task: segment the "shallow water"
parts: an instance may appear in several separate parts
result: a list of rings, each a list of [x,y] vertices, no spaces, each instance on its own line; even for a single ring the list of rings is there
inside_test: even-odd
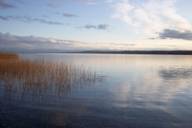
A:
[[[41,88],[41,90],[36,86],[24,90],[17,86],[10,91],[10,89],[6,89],[2,83],[0,83],[0,127],[15,127],[23,128],[54,127],[77,128],[181,128],[192,128],[192,56],[150,55],[122,55],[82,54],[58,54],[50,53],[48,54],[21,54],[20,56],[25,59],[34,60],[45,60],[51,62],[61,62],[79,67],[83,67],[95,73],[96,80],[94,82],[84,83],[80,86],[73,86],[69,88],[63,88],[58,91],[54,91],[54,87]],[[38,93],[31,93],[37,90],[38,90]]]

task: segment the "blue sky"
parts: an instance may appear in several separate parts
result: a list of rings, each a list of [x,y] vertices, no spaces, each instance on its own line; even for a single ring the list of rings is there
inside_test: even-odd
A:
[[[0,37],[0,45],[1,49],[4,47],[9,47],[3,42],[8,42],[13,44],[12,49],[18,44],[22,49],[22,45],[18,43],[23,41],[23,47],[28,46],[35,49],[34,44],[30,41],[35,38],[36,43],[42,43],[42,40],[38,40],[39,38],[47,41],[48,43],[41,46],[45,49],[51,46],[50,43],[56,45],[64,43],[65,45],[66,40],[73,43],[74,49],[121,49],[125,50],[134,49],[183,49],[192,50],[192,17],[191,12],[192,0],[41,0],[37,1],[25,0],[0,0],[0,29],[2,40]],[[26,36],[31,44],[26,44]],[[74,41],[78,42],[75,45]],[[29,38],[33,36],[33,39]]]

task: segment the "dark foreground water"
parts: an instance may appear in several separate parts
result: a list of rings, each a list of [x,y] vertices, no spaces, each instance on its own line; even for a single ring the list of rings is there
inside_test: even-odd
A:
[[[36,59],[42,59],[54,62],[62,62],[74,65],[88,69],[94,72],[96,79],[92,82],[85,82],[81,81],[81,86],[72,86],[64,88],[59,88],[58,92],[56,87],[50,86],[46,86],[46,88],[40,88],[37,86],[31,86],[24,89],[17,85],[12,85],[11,89],[0,83],[0,127],[3,128],[47,128],[51,127],[76,128],[192,128],[192,56],[176,56],[144,55],[111,55],[67,54],[23,54],[21,57],[33,60]]]

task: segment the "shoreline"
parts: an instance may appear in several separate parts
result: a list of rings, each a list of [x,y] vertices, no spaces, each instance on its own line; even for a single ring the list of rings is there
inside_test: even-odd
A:
[[[30,54],[47,53],[56,53],[73,54],[114,54],[135,55],[133,54],[138,55],[192,55],[192,51],[179,50],[169,51],[159,51],[161,50],[154,51],[156,50],[152,51],[143,51],[139,50],[129,51],[107,51],[91,50],[86,50],[82,51],[20,51],[10,52],[12,51],[8,52],[0,52],[1,56],[2,54],[7,55],[7,54],[13,56],[11,55],[18,54],[28,53]]]

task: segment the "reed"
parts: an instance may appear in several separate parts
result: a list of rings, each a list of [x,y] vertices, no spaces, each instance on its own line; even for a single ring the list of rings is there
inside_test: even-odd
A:
[[[20,59],[18,56],[1,54],[0,57],[0,85],[4,85],[5,89],[10,91],[14,89],[14,91],[24,91],[36,93],[40,93],[44,92],[49,91],[49,93],[59,94],[59,95],[63,93],[67,90],[69,90],[75,86],[76,87],[80,87],[85,85],[89,85],[95,82],[96,78],[96,73],[89,71],[82,67],[79,67],[68,64],[62,63],[54,63],[48,62],[44,60],[35,60],[33,61]],[[15,59],[6,59],[6,57],[9,58],[13,57]]]
[[[3,59],[18,59],[20,57],[16,54],[12,53],[0,53],[0,60]]]

